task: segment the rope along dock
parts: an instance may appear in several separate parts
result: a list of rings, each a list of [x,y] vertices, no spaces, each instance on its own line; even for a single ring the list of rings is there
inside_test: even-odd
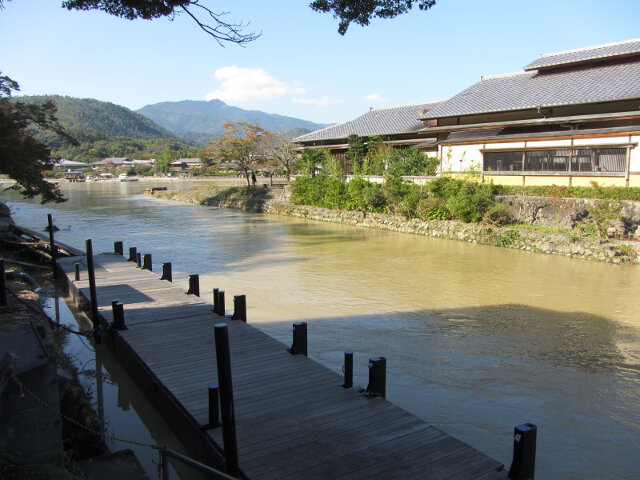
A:
[[[343,388],[343,378],[304,355],[290,355],[282,344],[245,322],[216,314],[211,305],[119,255],[101,254],[94,257],[94,273],[98,315],[104,328],[114,321],[114,299],[123,304],[126,329],[111,329],[105,341],[138,384],[146,390],[153,404],[168,421],[193,457],[218,467],[225,464],[223,428],[211,426],[209,386],[221,384],[216,365],[214,326],[226,323],[233,392],[232,414],[235,418],[239,475],[250,479],[391,479],[395,478],[448,479],[484,479],[505,478],[502,464],[380,397],[366,397],[353,388]],[[91,295],[86,258],[74,257],[59,260],[58,265],[66,274],[69,286],[79,299],[88,302]]]

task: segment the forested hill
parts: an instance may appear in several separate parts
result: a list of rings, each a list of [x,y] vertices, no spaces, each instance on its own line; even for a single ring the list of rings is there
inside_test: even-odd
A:
[[[177,135],[197,142],[203,146],[207,141],[219,136],[223,133],[223,124],[229,122],[246,122],[259,124],[264,130],[279,131],[290,131],[296,129],[303,129],[297,131],[313,131],[328,126],[309,121],[291,117],[254,110],[246,110],[228,105],[220,100],[202,101],[187,100],[175,102],[163,102],[143,107],[137,111]]]
[[[50,99],[57,105],[57,117],[68,132],[81,142],[80,147],[72,147],[50,132],[39,132],[37,137],[52,147],[52,156],[81,161],[96,161],[108,157],[130,157],[135,158],[152,157],[160,153],[165,147],[170,145],[179,150],[187,151],[195,148],[184,144],[182,139],[161,127],[148,118],[122,106],[92,99],[82,99],[52,95],[50,96],[29,96],[15,97],[16,101],[27,103],[42,103]]]

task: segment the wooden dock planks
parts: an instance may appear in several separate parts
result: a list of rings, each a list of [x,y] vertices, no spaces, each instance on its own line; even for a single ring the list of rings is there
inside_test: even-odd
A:
[[[104,254],[95,257],[95,273],[100,316],[108,322],[112,321],[111,300],[119,300],[124,306],[127,329],[118,333],[121,337],[171,395],[202,429],[208,422],[208,385],[217,383],[213,327],[217,323],[228,323],[240,468],[245,477],[259,479],[345,479],[374,478],[476,479],[503,478],[502,464],[381,398],[367,398],[356,390],[341,388],[343,378],[304,355],[289,355],[285,346],[250,325],[214,314],[210,305],[157,276],[116,255]],[[63,259],[60,264],[72,284],[88,299],[89,291],[85,264],[79,281],[74,281],[74,263],[77,259]],[[222,428],[207,430],[208,435],[222,448]]]

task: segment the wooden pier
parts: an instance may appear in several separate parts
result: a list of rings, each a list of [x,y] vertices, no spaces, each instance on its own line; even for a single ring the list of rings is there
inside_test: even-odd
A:
[[[227,323],[231,363],[238,459],[241,477],[253,479],[410,479],[496,479],[505,477],[502,464],[380,397],[368,398],[354,388],[343,388],[343,378],[304,355],[290,355],[285,346],[249,324],[214,314],[212,305],[178,287],[119,255],[102,254],[95,256],[95,278],[100,324],[109,325],[113,322],[112,300],[123,303],[126,330],[112,330],[105,340],[136,382],[146,390],[153,404],[168,421],[193,457],[220,468],[224,466],[222,427],[209,428],[208,386],[218,383],[214,337],[214,324]],[[86,302],[90,297],[86,258],[61,258],[57,265],[66,273],[70,289]]]

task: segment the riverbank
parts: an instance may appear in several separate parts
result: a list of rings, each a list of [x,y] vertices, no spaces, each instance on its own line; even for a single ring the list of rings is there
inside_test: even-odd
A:
[[[151,194],[157,198],[205,205],[239,209],[248,212],[267,213],[356,226],[381,229],[515,249],[525,251],[615,263],[640,264],[640,243],[635,240],[605,239],[579,235],[573,231],[521,224],[498,227],[489,225],[449,221],[410,219],[396,215],[337,210],[301,205],[290,204],[287,189],[257,188],[253,189],[210,186],[195,186],[186,190],[155,191]]]

